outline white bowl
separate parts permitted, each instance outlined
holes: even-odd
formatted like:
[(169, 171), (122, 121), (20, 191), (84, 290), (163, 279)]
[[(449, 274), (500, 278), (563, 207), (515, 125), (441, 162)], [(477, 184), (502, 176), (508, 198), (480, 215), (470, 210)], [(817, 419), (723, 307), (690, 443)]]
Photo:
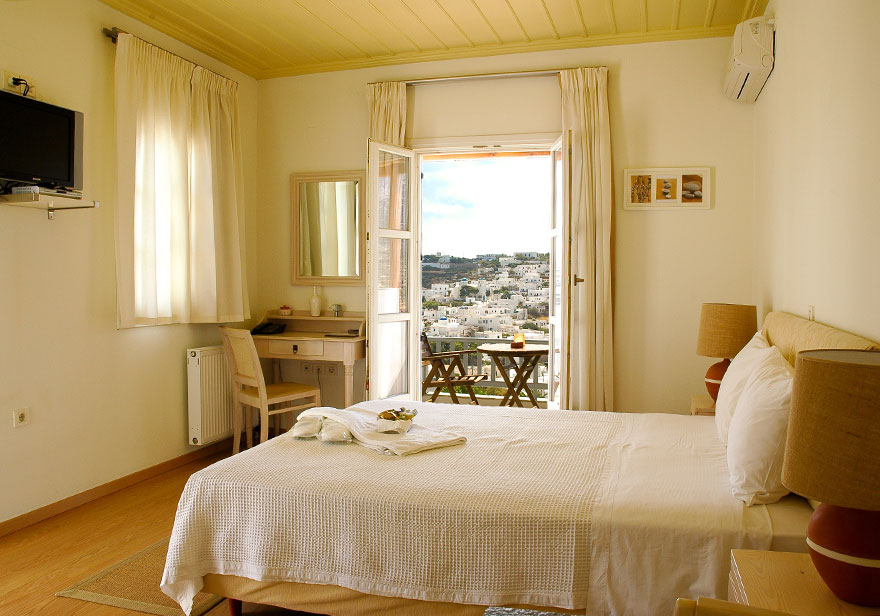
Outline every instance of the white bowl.
[(377, 418), (377, 431), (381, 433), (392, 433), (403, 434), (409, 431), (413, 423), (411, 419), (405, 420), (393, 420)]

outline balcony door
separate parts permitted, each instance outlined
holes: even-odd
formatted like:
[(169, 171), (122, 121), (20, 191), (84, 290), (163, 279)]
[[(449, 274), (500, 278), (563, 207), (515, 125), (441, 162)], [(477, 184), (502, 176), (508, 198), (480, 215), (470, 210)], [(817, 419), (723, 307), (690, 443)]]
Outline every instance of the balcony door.
[(551, 231), (550, 235), (549, 316), (548, 392), (548, 408), (560, 408), (563, 389), (566, 385), (561, 377), (565, 372), (562, 365), (565, 361), (565, 352), (563, 348), (567, 343), (566, 328), (567, 321), (569, 261), (568, 257), (569, 219), (567, 208), (563, 207), (567, 202), (567, 174), (566, 161), (567, 157), (563, 156), (563, 139), (559, 138), (551, 150), (552, 198), (550, 213), (551, 219), (550, 223)]
[(420, 362), (419, 345), (420, 324), (419, 261), (418, 160), (414, 151), (371, 140), (369, 146), (367, 212), (367, 252), (368, 360), (369, 396), (371, 400), (389, 398), (419, 399), (421, 391), (419, 377)]

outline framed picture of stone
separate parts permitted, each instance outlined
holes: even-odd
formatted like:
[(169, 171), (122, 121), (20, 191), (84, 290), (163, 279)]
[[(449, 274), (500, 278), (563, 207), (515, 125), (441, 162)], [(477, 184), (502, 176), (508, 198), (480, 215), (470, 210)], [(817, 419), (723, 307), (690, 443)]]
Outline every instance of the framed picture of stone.
[(646, 169), (624, 169), (624, 209), (641, 210), (697, 209), (709, 209), (711, 205), (711, 177), (710, 168), (650, 168)]

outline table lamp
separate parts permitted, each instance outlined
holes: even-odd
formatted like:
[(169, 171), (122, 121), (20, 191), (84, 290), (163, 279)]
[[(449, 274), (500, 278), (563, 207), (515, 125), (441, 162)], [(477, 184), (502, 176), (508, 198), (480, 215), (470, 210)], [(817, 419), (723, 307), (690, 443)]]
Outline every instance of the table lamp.
[(831, 590), (842, 599), (859, 605), (880, 606), (880, 352), (856, 350), (813, 350), (800, 352), (797, 356), (782, 478), (783, 484), (792, 491), (821, 502), (812, 515), (807, 531), (807, 545), (816, 570)]
[(721, 381), (733, 357), (745, 346), (757, 331), (756, 306), (746, 305), (715, 303), (704, 303), (702, 307), (697, 345), (697, 355), (723, 359), (708, 368), (705, 379), (706, 387), (712, 399), (716, 400)]

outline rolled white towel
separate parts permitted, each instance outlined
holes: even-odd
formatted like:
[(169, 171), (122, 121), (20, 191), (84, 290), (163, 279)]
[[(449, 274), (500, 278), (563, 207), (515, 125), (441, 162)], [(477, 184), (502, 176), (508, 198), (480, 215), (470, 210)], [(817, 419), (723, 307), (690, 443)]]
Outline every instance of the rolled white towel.
[(335, 442), (350, 443), (352, 440), (352, 435), (344, 424), (329, 418), (324, 418), (321, 430), (317, 437), (321, 442)]
[(305, 416), (300, 415), (292, 429), (293, 436), (299, 438), (314, 438), (321, 432), (323, 421), (323, 416)]

